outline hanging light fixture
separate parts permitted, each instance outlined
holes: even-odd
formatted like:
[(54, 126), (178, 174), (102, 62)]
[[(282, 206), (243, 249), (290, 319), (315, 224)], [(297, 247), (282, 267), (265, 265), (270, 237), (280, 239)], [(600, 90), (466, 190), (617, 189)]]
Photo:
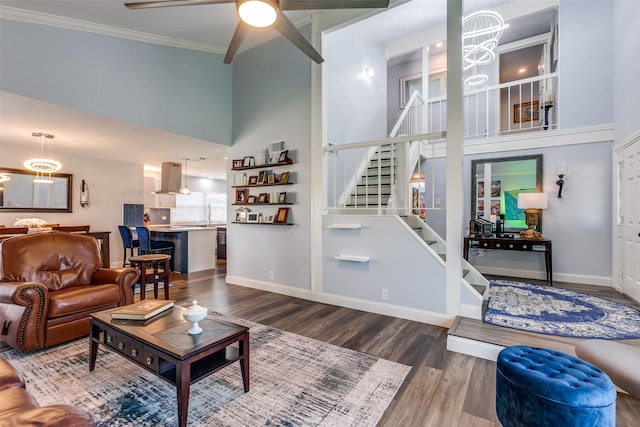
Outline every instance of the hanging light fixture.
[(488, 79), (488, 75), (478, 73), (477, 69), (479, 65), (485, 65), (491, 63), (495, 58), (494, 50), (498, 45), (498, 41), (504, 30), (509, 27), (504, 21), (500, 14), (487, 10), (473, 13), (467, 16), (463, 20), (463, 71), (469, 75), (465, 80), (465, 85), (474, 86), (485, 83)]
[(187, 184), (187, 163), (189, 159), (187, 158), (183, 158), (184, 165), (183, 176), (183, 184), (181, 188), (179, 190), (180, 194), (185, 195), (189, 195), (191, 192)]
[(51, 179), (51, 173), (55, 172), (61, 169), (62, 165), (60, 162), (51, 158), (51, 140), (54, 139), (54, 135), (39, 132), (35, 132), (31, 135), (40, 139), (35, 143), (34, 152), (34, 158), (26, 160), (23, 164), (26, 169), (36, 172), (36, 176), (33, 180), (34, 183), (54, 183)]
[(247, 24), (257, 28), (267, 27), (273, 24), (277, 17), (277, 3), (271, 0), (244, 0), (244, 1), (236, 1), (239, 17)]

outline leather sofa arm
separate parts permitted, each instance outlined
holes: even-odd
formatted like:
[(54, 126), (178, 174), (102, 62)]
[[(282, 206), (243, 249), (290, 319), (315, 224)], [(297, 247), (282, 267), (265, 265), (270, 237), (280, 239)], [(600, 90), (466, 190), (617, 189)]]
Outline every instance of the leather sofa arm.
[(122, 268), (106, 269), (102, 268), (97, 270), (93, 276), (93, 284), (117, 283), (119, 285), (120, 293), (120, 306), (134, 303), (133, 302), (133, 288), (138, 278), (139, 274), (136, 269), (128, 267)]
[(0, 404), (0, 425), (5, 426), (31, 426), (54, 427), (91, 427), (95, 426), (95, 422), (89, 413), (78, 407), (71, 405), (56, 405), (40, 407), (30, 394), (25, 389), (17, 388), (4, 390), (0, 394), (1, 403)]
[(48, 290), (44, 285), (34, 282), (0, 282), (0, 334), (9, 345), (22, 352), (26, 352), (44, 348), (46, 325), (46, 315), (49, 303)]

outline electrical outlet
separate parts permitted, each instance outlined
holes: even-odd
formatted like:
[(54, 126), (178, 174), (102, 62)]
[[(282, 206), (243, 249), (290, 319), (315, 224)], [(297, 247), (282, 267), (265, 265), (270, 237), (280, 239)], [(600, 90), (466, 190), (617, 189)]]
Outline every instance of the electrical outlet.
[(271, 269), (268, 273), (268, 276), (269, 280), (274, 280), (274, 273)]
[(384, 300), (388, 300), (389, 298), (389, 293), (388, 289), (382, 289), (381, 292), (381, 299)]

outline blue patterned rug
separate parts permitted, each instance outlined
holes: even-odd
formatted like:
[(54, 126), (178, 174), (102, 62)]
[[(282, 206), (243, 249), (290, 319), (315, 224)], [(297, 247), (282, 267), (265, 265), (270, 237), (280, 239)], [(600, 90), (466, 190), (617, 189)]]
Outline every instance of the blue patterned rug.
[(495, 325), (544, 334), (577, 338), (624, 339), (640, 338), (640, 310), (590, 295), (560, 288), (519, 282), (497, 280), (490, 283), (489, 300), (484, 322)]
[[(250, 327), (251, 365), (250, 392), (244, 393), (239, 364), (235, 363), (192, 385), (189, 403), (188, 426), (293, 426), (354, 427), (375, 426), (400, 387), (411, 368), (407, 366), (256, 323), (228, 316), (221, 316), (226, 320)], [(100, 345), (95, 370), (88, 371), (88, 339), (84, 338), (32, 354), (21, 354), (13, 350), (1, 354), (25, 377), (28, 389), (40, 405), (75, 404), (89, 411), (100, 427), (123, 426), (148, 427), (177, 425), (176, 388)]]

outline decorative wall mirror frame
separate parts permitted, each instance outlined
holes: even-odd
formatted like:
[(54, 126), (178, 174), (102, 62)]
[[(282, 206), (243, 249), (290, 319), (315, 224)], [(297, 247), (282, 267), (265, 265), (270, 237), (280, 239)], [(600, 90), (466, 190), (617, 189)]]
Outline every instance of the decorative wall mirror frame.
[[(0, 177), (5, 176), (10, 179), (0, 183), (0, 212), (72, 212), (72, 174), (50, 173), (53, 183), (34, 183), (33, 179), (37, 176), (33, 171), (0, 167)], [(46, 178), (50, 176), (45, 173)]]
[[(504, 214), (504, 232), (516, 232), (528, 228), (525, 219), (524, 211), (517, 208), (517, 195), (522, 192), (542, 192), (542, 154), (471, 160), (471, 218), (481, 217), (495, 222), (499, 214)], [(538, 231), (542, 231), (542, 219), (541, 217)], [(489, 180), (484, 174), (490, 174)], [(487, 187), (486, 183), (490, 183)]]

